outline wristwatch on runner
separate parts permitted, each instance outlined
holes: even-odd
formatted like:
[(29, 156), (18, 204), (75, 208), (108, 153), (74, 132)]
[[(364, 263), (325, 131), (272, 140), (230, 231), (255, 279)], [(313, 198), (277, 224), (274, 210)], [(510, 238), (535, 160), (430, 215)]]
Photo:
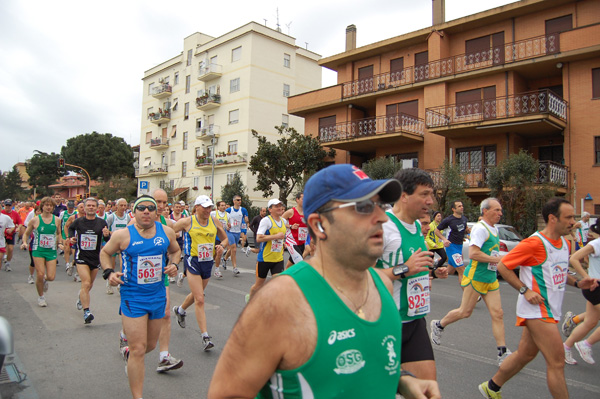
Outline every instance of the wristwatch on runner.
[(409, 267), (406, 264), (402, 263), (403, 264), (396, 265), (392, 270), (393, 275), (396, 276), (400, 276), (401, 279), (403, 279), (407, 276), (405, 274), (409, 271)]
[(527, 286), (522, 286), (519, 290), (519, 294), (523, 295), (528, 289)]

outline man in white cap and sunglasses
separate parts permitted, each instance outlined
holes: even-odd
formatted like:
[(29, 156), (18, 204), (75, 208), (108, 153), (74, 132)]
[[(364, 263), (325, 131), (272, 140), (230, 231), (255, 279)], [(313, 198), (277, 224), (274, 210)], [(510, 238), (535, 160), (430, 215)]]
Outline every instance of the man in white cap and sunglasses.
[(363, 171), (352, 165), (331, 165), (309, 178), (304, 190), (304, 214), (311, 239), (317, 242), (314, 256), (286, 270), (256, 292), (244, 310), (234, 328), (219, 360), (208, 393), (209, 399), (236, 397), (272, 398), (285, 396), (353, 399), (371, 397), (381, 399), (394, 399), (398, 392), (408, 399), (441, 398), (436, 381), (419, 380), (401, 370), (400, 357), (402, 334), (401, 321), (392, 296), (392, 282), (384, 273), (372, 267), (383, 252), (383, 225), (388, 219), (383, 209), (387, 204), (395, 202), (401, 194), (401, 186), (397, 180), (371, 180)]

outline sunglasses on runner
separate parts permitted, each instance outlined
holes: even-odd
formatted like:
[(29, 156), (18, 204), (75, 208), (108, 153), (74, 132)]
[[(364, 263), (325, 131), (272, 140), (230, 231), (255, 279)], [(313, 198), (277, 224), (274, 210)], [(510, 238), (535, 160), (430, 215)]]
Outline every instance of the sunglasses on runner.
[(336, 209), (354, 206), (357, 213), (362, 214), (371, 214), (374, 210), (377, 205), (380, 208), (385, 211), (386, 209), (387, 203), (379, 202), (375, 202), (369, 199), (364, 201), (356, 202), (351, 202), (347, 203), (337, 206), (328, 208), (318, 213), (323, 213), (331, 211)]
[(156, 211), (157, 207), (154, 205), (137, 205), (135, 209), (143, 213), (146, 209), (150, 212)]

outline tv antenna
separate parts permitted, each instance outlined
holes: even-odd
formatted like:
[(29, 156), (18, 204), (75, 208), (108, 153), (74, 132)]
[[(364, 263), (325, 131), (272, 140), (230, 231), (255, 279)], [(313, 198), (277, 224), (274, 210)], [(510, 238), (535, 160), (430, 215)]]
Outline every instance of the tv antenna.
[(293, 21), (291, 21), (287, 24), (286, 25), (286, 26), (288, 30), (288, 37), (290, 34), (290, 27)]
[(277, 20), (276, 25), (277, 29), (275, 29), (279, 32), (281, 32), (281, 30), (279, 22), (279, 17), (278, 6), (276, 9), (276, 18)]
[(265, 28), (267, 25), (267, 19), (264, 19), (263, 17)]

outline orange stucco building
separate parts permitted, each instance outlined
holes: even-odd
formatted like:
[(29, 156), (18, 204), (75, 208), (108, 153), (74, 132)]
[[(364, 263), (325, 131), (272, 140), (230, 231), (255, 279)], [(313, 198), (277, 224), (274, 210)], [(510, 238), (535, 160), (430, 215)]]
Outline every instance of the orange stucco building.
[(600, 188), (596, 183), (600, 177), (600, 26), (600, 0), (525, 0), (444, 23), (444, 0), (433, 0), (433, 26), (356, 49), (357, 28), (350, 24), (346, 32), (346, 52), (321, 59), (320, 65), (338, 72), (337, 85), (289, 97), (288, 108), (290, 113), (305, 117), (305, 133), (320, 137), (323, 144), (337, 150), (336, 163), (348, 162), (359, 165), (375, 157), (393, 156), (406, 167), (416, 166), (435, 172), (446, 158), (458, 163), (467, 175), (468, 192), (476, 201), (488, 195), (485, 171), (510, 155), (525, 149), (540, 161), (539, 181), (551, 181), (559, 186), (558, 192), (568, 196), (580, 213), (582, 200), (590, 193), (591, 198), (584, 201), (584, 210), (600, 215)]

